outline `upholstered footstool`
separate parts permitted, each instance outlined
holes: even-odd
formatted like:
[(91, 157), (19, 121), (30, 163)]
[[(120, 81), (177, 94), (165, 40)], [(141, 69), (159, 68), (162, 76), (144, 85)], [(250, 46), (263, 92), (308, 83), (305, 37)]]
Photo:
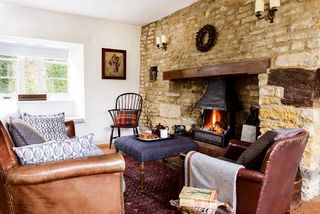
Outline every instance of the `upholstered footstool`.
[(143, 187), (144, 185), (144, 163), (148, 161), (152, 161), (159, 160), (166, 158), (177, 156), (182, 152), (197, 151), (199, 150), (198, 144), (189, 138), (183, 137), (177, 136), (179, 137), (170, 138), (163, 140), (164, 139), (148, 142), (142, 141), (137, 139), (133, 136), (122, 136), (124, 137), (117, 138), (114, 143), (115, 147), (117, 151), (121, 151), (131, 156), (136, 160), (140, 162), (140, 186)]

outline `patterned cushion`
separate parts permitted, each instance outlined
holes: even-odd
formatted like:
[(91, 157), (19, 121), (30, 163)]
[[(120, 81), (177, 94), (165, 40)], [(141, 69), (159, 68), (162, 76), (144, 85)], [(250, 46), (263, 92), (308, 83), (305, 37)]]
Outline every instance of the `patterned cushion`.
[(116, 119), (116, 125), (124, 126), (129, 125), (136, 125), (137, 123), (137, 115), (138, 111), (136, 110), (121, 110), (119, 111), (118, 111)]
[(19, 147), (33, 144), (37, 144), (46, 142), (46, 139), (34, 128), (22, 120), (18, 118), (10, 117), (9, 124), (9, 132), (14, 142), (15, 146)]
[[(270, 145), (273, 141), (273, 139), (277, 134), (277, 133), (272, 131), (268, 131), (263, 135), (254, 143), (251, 144), (240, 156), (236, 162), (236, 163), (244, 166), (248, 168), (254, 168), (261, 163), (261, 157), (264, 157), (265, 154)], [(247, 166), (252, 165), (249, 167)]]
[(20, 147), (13, 147), (14, 152), (17, 154), (22, 165), (29, 164), (35, 164), (52, 162), (61, 160), (65, 160), (83, 157), (101, 155), (104, 153), (93, 143), (93, 134), (89, 134), (78, 138), (61, 140), (56, 140), (47, 142), (40, 144), (36, 144)]
[(22, 120), (24, 121), (39, 131), (40, 134), (48, 141), (60, 139), (67, 139), (67, 133), (64, 122), (65, 122), (65, 117), (64, 113), (55, 114), (51, 115), (32, 115), (25, 113), (22, 116)]

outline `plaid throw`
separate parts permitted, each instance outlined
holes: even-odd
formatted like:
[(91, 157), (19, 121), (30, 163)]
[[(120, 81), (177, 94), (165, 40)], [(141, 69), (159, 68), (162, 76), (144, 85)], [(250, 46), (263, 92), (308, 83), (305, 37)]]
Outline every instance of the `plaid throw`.
[(137, 124), (137, 115), (138, 111), (136, 110), (119, 110), (116, 117), (116, 125), (123, 126), (129, 125), (133, 125)]

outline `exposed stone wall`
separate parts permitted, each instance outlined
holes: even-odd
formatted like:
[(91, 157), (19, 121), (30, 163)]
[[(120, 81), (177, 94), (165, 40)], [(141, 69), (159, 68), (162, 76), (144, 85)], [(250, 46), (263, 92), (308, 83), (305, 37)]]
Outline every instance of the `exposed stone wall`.
[[(142, 27), (141, 36), (141, 63), (140, 92), (145, 100), (145, 104), (141, 122), (146, 125), (149, 119), (153, 124), (160, 122), (171, 126), (180, 123), (189, 126), (197, 122), (200, 110), (194, 108), (194, 104), (202, 95), (206, 86), (204, 80), (199, 79), (193, 80), (163, 81), (162, 76), (163, 71), (213, 64), (216, 64), (263, 58), (271, 58), (271, 69), (286, 68), (303, 68), (307, 70), (314, 70), (320, 67), (320, 0), (281, 0), (282, 5), (276, 15), (275, 22), (271, 24), (263, 20), (258, 21), (254, 15), (254, 0), (201, 0), (196, 3), (171, 15), (160, 20)], [(261, 109), (261, 128), (262, 132), (272, 128), (297, 127), (302, 127), (308, 130), (311, 136), (305, 152), (301, 165), (303, 180), (303, 199), (309, 199), (320, 193), (320, 179), (319, 175), (320, 169), (320, 139), (315, 137), (320, 135), (320, 111), (316, 104), (310, 107), (287, 105), (282, 103), (285, 89), (280, 86), (276, 86), (268, 84), (269, 69), (266, 74), (259, 75), (258, 86), (242, 86), (241, 95), (246, 106), (258, 104)], [(198, 51), (195, 46), (195, 36), (197, 31), (206, 24), (211, 24), (215, 26), (218, 33), (218, 37), (215, 47), (208, 52), (203, 53)], [(155, 36), (160, 35), (162, 31), (168, 38), (168, 51), (155, 48)], [(154, 82), (149, 82), (149, 70), (150, 66), (158, 66), (158, 79)], [(315, 89), (315, 94), (319, 94), (319, 87)]]
[[(319, 137), (320, 131), (320, 110), (318, 107), (318, 100), (316, 96), (316, 86), (320, 78), (316, 77), (312, 80), (308, 78), (311, 75), (304, 75), (303, 79), (290, 82), (290, 85), (286, 85), (282, 87), (266, 84), (271, 82), (267, 80), (276, 74), (273, 73), (265, 74), (259, 75), (260, 81), (260, 87), (259, 94), (260, 96), (259, 103), (261, 107), (260, 114), (260, 118), (261, 122), (260, 126), (262, 132), (275, 128), (292, 128), (301, 127), (309, 131), (310, 137), (303, 156), (300, 167), (303, 183), (302, 195), (303, 199), (310, 199), (320, 194), (320, 155), (320, 141)], [(281, 75), (279, 70), (278, 82), (286, 83), (288, 79)], [(293, 88), (299, 88), (300, 86), (302, 91), (292, 94)], [(289, 96), (294, 102), (290, 105), (285, 105)], [(309, 98), (308, 94), (312, 94), (313, 99), (313, 103), (306, 102)], [(311, 76), (314, 76), (315, 71), (305, 70), (302, 72), (312, 72)], [(289, 72), (293, 69), (288, 69), (284, 72)], [(295, 72), (293, 72), (291, 77), (295, 77)], [(307, 80), (305, 83), (300, 83)], [(309, 93), (308, 90), (312, 90)]]
[(253, 76), (237, 77), (235, 79), (235, 86), (239, 103), (242, 104), (241, 108), (235, 114), (235, 137), (240, 138), (241, 137), (242, 125), (246, 119), (248, 115), (251, 106), (252, 107), (259, 107), (259, 96), (258, 75), (251, 75)]

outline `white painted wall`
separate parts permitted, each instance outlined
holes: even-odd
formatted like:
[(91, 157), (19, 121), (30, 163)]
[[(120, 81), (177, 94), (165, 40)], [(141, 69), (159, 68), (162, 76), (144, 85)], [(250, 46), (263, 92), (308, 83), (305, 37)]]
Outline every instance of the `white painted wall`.
[[(138, 26), (124, 24), (77, 16), (63, 14), (33, 9), (10, 5), (0, 3), (0, 34), (11, 36), (18, 36), (68, 42), (84, 44), (84, 61), (85, 123), (76, 125), (77, 136), (91, 132), (95, 134), (95, 141), (105, 141), (109, 138), (111, 119), (106, 110), (113, 108), (115, 99), (120, 93), (127, 92), (138, 92), (139, 87), (140, 51), (140, 27)], [(127, 80), (101, 80), (101, 48), (110, 48), (127, 50)]]

